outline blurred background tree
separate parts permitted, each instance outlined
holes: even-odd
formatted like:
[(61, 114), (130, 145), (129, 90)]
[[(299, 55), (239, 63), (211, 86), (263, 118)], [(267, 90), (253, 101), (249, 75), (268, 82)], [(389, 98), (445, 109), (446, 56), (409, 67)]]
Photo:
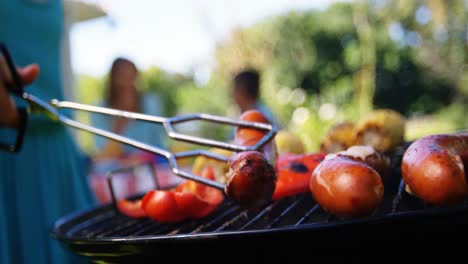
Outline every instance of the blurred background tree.
[[(355, 121), (374, 108), (391, 108), (409, 117), (407, 138), (411, 139), (426, 134), (464, 128), (468, 125), (465, 115), (468, 92), (467, 52), (468, 32), (467, 2), (462, 0), (413, 0), (360, 0), (349, 3), (337, 3), (322, 11), (315, 10), (297, 11), (267, 18), (248, 27), (235, 29), (226, 40), (218, 44), (216, 52), (216, 64), (211, 73), (211, 79), (205, 84), (197, 84), (191, 74), (184, 75), (168, 73), (156, 67), (151, 68), (141, 74), (141, 87), (144, 91), (158, 93), (163, 100), (165, 115), (202, 112), (235, 117), (236, 113), (230, 97), (230, 81), (235, 73), (245, 68), (254, 67), (262, 73), (262, 99), (273, 110), (283, 127), (296, 131), (304, 141), (309, 151), (316, 151), (319, 141), (332, 124), (346, 120)], [(100, 100), (105, 83), (104, 78), (94, 78), (82, 76), (79, 81), (78, 101), (93, 104)], [(229, 129), (202, 125), (182, 127), (193, 134), (201, 134), (214, 138), (229, 138)], [(93, 146), (90, 141), (82, 138), (82, 144), (89, 152)], [(86, 115), (79, 115), (83, 121), (87, 121)]]

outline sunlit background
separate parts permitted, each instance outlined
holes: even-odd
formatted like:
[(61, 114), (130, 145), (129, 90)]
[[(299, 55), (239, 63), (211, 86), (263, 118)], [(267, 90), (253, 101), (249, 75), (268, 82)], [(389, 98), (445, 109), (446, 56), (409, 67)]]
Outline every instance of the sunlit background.
[[(85, 2), (97, 4), (106, 11), (106, 17), (79, 24), (71, 29), (73, 67), (77, 73), (100, 76), (106, 73), (113, 59), (117, 56), (129, 56), (143, 69), (156, 65), (167, 71), (182, 73), (194, 73), (205, 81), (209, 76), (209, 71), (214, 67), (215, 61), (214, 53), (218, 44), (222, 44), (236, 27), (247, 27), (269, 16), (284, 14), (293, 10), (309, 10), (313, 8), (323, 10), (337, 0), (320, 0), (316, 1), (300, 0), (263, 0), (257, 1), (241, 0), (237, 1), (191, 0), (159, 1), (143, 0), (131, 1), (121, 0), (84, 1)], [(90, 61), (89, 56), (97, 59)]]
[[(230, 82), (234, 73), (247, 67), (256, 67), (262, 74), (262, 99), (271, 108), (283, 127), (299, 134), (309, 151), (316, 151), (321, 138), (331, 125), (343, 121), (355, 121), (373, 109), (386, 107), (396, 110), (408, 117), (407, 140), (428, 134), (466, 128), (468, 121), (465, 116), (468, 93), (467, 49), (468, 37), (468, 5), (466, 1), (423, 0), (323, 1), (298, 0), (224, 1), (206, 0), (186, 1), (118, 0), (84, 1), (100, 11), (96, 13), (97, 18), (74, 24), (70, 29), (70, 55), (76, 82), (73, 100), (94, 105), (101, 101), (111, 63), (118, 55), (133, 59), (141, 71), (140, 90), (156, 94), (163, 100), (164, 114), (168, 116), (183, 113), (203, 112), (235, 117), (237, 113), (230, 96)], [(197, 126), (194, 133), (217, 137), (229, 137), (227, 129)], [(95, 151), (91, 136), (79, 133), (79, 143), (89, 153)], [(80, 121), (89, 122), (89, 115), (79, 114)]]

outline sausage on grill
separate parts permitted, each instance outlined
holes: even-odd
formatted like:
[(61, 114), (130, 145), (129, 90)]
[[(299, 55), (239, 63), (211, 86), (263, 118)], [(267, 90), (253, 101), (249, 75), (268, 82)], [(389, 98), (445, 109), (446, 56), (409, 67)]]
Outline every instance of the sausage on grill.
[(311, 178), (310, 189), (315, 200), (321, 206), (328, 212), (342, 218), (349, 218), (370, 215), (378, 208), (381, 203), (384, 191), (384, 187), (381, 175), (389, 175), (389, 161), (387, 157), (375, 151), (372, 147), (366, 146), (354, 146), (345, 151), (334, 154), (329, 154), (325, 159), (314, 171)]
[(466, 167), (468, 163), (468, 133), (458, 133), (456, 134), (451, 134), (433, 135), (422, 138), (414, 142), (405, 152), (402, 162), (402, 173), (404, 181), (410, 189), (411, 193), (429, 203), (436, 205), (447, 205), (461, 202), (468, 194), (468, 189), (466, 176)]
[(234, 155), (230, 163), (230, 171), (227, 173), (226, 194), (237, 201), (242, 206), (248, 208), (258, 208), (266, 204), (271, 201), (274, 191), (277, 177), (274, 168), (262, 153), (255, 151), (245, 151)]
[[(276, 161), (277, 152), (273, 140), (259, 151), (249, 151), (236, 154), (230, 159), (230, 170), (226, 175), (227, 179), (225, 191), (227, 195), (235, 200), (242, 206), (248, 208), (257, 208), (262, 206), (271, 201), (275, 189), (277, 177), (273, 165)], [(235, 142), (239, 144), (249, 146), (254, 145), (266, 135), (266, 131), (260, 131), (256, 129), (244, 127), (240, 127), (236, 132)], [(243, 113), (240, 119), (244, 121), (260, 122), (267, 123), (269, 122), (259, 111), (251, 110)]]

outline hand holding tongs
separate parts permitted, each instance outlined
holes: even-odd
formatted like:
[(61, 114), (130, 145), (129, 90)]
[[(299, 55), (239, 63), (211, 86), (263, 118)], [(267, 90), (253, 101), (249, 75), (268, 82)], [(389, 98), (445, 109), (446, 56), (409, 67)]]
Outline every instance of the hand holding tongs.
[[(118, 117), (161, 124), (163, 125), (168, 136), (174, 140), (187, 142), (199, 145), (219, 148), (237, 152), (255, 150), (259, 150), (271, 140), (272, 140), (276, 133), (276, 129), (273, 125), (262, 123), (241, 121), (219, 116), (204, 114), (195, 114), (171, 117), (161, 117), (100, 107), (64, 101), (52, 100), (48, 103), (37, 97), (32, 94), (24, 92), (21, 79), (16, 71), (15, 65), (12, 60), (5, 46), (0, 43), (1, 54), (0, 55), (0, 67), (7, 70), (11, 76), (12, 81), (5, 84), (9, 92), (27, 101), (32, 108), (42, 110), (55, 118), (60, 122), (69, 126), (96, 134), (149, 152), (163, 156), (168, 160), (174, 174), (186, 179), (191, 180), (219, 189), (224, 190), (225, 186), (218, 182), (206, 179), (180, 169), (177, 160), (180, 159), (198, 156), (202, 156), (226, 162), (229, 158), (204, 150), (197, 150), (175, 153), (153, 146), (104, 130), (78, 122), (62, 114), (57, 110), (64, 108), (86, 111)], [(208, 122), (247, 127), (268, 131), (268, 133), (258, 142), (252, 146), (245, 146), (204, 138), (182, 134), (175, 131), (172, 125), (193, 121), (195, 120), (203, 120)], [(27, 112), (24, 110), (20, 116), (22, 120), (18, 131), (16, 140), (14, 144), (0, 144), (0, 149), (16, 152), (20, 150), (26, 127), (27, 116)]]

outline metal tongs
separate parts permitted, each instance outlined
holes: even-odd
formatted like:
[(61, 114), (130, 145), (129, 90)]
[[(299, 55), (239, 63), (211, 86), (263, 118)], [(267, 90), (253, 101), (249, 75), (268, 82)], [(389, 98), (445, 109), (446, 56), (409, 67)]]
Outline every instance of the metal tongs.
[[(206, 150), (194, 150), (175, 153), (128, 138), (114, 133), (81, 123), (64, 115), (59, 112), (61, 108), (78, 110), (118, 117), (161, 124), (170, 138), (178, 141), (182, 141), (202, 146), (208, 146), (237, 152), (258, 150), (272, 140), (276, 133), (276, 126), (263, 123), (241, 121), (219, 116), (201, 113), (171, 117), (161, 117), (94, 106), (65, 101), (53, 100), (47, 102), (30, 93), (24, 92), (22, 82), (16, 70), (15, 65), (12, 60), (5, 45), (0, 43), (1, 54), (0, 55), (0, 76), (5, 73), (11, 81), (6, 84), (7, 90), (14, 95), (25, 100), (29, 103), (30, 108), (40, 110), (46, 113), (65, 125), (93, 133), (158, 155), (164, 156), (168, 161), (173, 173), (185, 179), (191, 180), (222, 190), (225, 188), (224, 184), (198, 176), (179, 168), (178, 160), (198, 156), (204, 156), (211, 159), (227, 162), (228, 158)], [(252, 128), (269, 132), (258, 142), (252, 146), (244, 146), (205, 138), (182, 134), (175, 131), (173, 125), (189, 122), (197, 120), (201, 120), (215, 123)], [(20, 150), (26, 127), (27, 113), (23, 108), (20, 112), (21, 120), (16, 139), (14, 144), (4, 144), (0, 143), (0, 149), (15, 152)]]

